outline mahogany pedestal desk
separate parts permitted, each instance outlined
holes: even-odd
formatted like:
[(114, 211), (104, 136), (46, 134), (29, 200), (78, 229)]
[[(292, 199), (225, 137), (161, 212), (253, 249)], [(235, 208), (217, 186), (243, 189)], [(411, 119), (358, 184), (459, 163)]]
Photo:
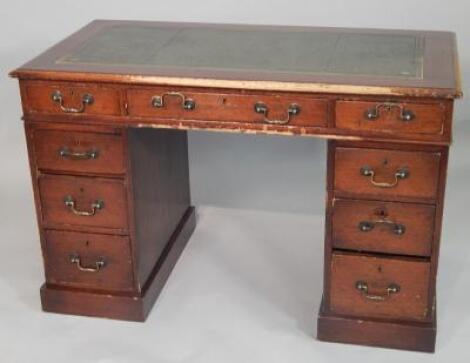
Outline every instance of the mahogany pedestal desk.
[(195, 227), (195, 214), (190, 202), (187, 130), (206, 130), (323, 138), (328, 140), (323, 300), (318, 317), (318, 339), (423, 351), (434, 351), (436, 330), (436, 280), (453, 101), (461, 95), (454, 34), (443, 32), (398, 31), (114, 21), (95, 21), (10, 74), (19, 79), (32, 178), (45, 270), (45, 282), (40, 291), (44, 311), (144, 321)]

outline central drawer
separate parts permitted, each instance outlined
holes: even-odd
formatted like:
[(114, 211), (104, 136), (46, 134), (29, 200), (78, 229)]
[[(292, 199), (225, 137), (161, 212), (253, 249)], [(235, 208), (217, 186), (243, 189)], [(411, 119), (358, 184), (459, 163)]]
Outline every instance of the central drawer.
[(334, 253), (331, 262), (331, 279), (330, 306), (331, 310), (339, 314), (354, 316), (375, 317), (414, 320), (424, 320), (428, 318), (429, 312), (428, 294), (430, 273), (430, 263), (426, 261), (406, 259), (375, 257), (371, 256)]
[(127, 94), (129, 116), (156, 117), (166, 119), (239, 122), (250, 123), (258, 123), (270, 125), (276, 125), (314, 127), (327, 126), (328, 101), (303, 95), (236, 94), (224, 93), (208, 93), (191, 90), (179, 90), (155, 87), (147, 89), (129, 89)]
[(127, 204), (123, 180), (102, 178), (84, 177), (62, 176), (44, 174), (39, 177), (39, 187), (43, 222), (46, 226), (63, 227), (69, 225), (74, 226), (99, 227), (123, 230), (127, 229)]

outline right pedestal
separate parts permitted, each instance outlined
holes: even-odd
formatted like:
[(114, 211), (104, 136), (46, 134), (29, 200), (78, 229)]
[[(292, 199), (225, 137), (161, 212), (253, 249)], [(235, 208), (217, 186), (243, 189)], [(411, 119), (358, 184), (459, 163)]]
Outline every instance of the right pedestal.
[(422, 145), (363, 142), (346, 142), (330, 141), (328, 145), (328, 182), (326, 211), (324, 293), (318, 320), (318, 340), (430, 352), (434, 351), (436, 332), (435, 291), (447, 158), (447, 147)]

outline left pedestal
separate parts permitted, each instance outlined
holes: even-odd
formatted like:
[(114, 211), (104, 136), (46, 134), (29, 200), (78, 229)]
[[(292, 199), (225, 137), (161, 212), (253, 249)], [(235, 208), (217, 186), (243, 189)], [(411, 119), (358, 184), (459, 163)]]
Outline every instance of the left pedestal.
[(144, 321), (165, 283), (195, 227), (195, 213), (190, 204), (187, 135), (184, 131), (122, 128), (88, 125), (26, 121), (26, 131), (31, 171), (44, 264), (46, 281), (40, 292), (44, 311), (139, 321)]

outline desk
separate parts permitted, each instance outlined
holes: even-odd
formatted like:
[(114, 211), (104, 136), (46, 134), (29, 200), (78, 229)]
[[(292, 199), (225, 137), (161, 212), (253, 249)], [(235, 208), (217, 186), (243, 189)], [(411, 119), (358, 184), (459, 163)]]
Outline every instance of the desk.
[(144, 321), (194, 229), (196, 216), (190, 202), (187, 129), (324, 138), (328, 140), (323, 300), (318, 317), (318, 338), (322, 340), (426, 351), (434, 351), (436, 330), (436, 281), (448, 153), (454, 99), (461, 96), (454, 34), (443, 32), (398, 31), (111, 21), (95, 21), (10, 74), (19, 79), (32, 180), (45, 270), (45, 282), (40, 291), (44, 311), (140, 321)]

